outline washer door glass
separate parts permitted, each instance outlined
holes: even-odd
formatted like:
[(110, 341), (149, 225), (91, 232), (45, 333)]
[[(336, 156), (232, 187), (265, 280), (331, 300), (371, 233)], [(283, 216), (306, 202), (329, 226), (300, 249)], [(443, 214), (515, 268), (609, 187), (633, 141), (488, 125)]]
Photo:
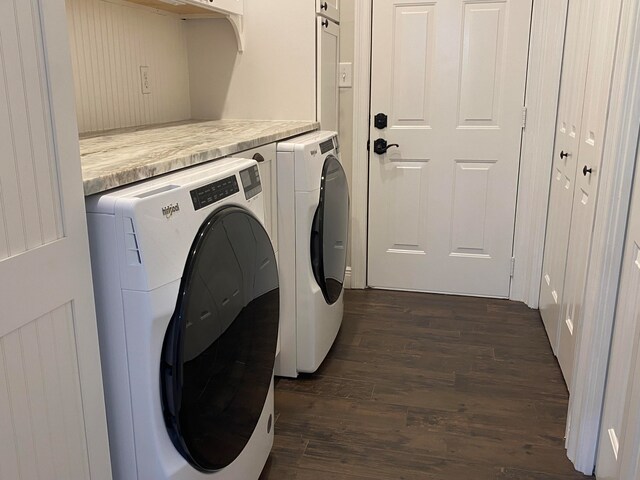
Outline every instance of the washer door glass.
[(311, 234), (311, 259), (314, 276), (323, 293), (327, 304), (334, 304), (338, 299), (342, 291), (346, 267), (346, 253), (348, 238), (349, 212), (349, 196), (347, 180), (343, 167), (335, 156), (329, 155), (324, 163), (322, 173), (319, 203), (314, 217)]
[(191, 248), (182, 279), (177, 304), (164, 341), (160, 375), (164, 419), (170, 436), (176, 448), (191, 465), (200, 471), (210, 473), (224, 468), (236, 459), (250, 439), (261, 415), (272, 382), (279, 321), (279, 288), (277, 267), (273, 249), (267, 233), (258, 220), (245, 210), (237, 207), (227, 207), (214, 212), (202, 225)]

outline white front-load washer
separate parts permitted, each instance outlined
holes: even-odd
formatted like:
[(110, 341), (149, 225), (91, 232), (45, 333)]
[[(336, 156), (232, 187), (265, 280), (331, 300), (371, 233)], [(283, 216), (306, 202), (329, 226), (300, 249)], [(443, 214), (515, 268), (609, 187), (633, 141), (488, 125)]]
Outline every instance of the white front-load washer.
[(338, 333), (343, 317), (343, 287), (345, 275), (349, 220), (349, 195), (347, 179), (339, 158), (338, 136), (335, 132), (319, 131), (278, 143), (277, 150), (279, 265), (280, 270), (281, 306), (280, 354), (276, 364), (276, 375), (294, 377), (302, 372), (311, 373), (316, 371), (326, 356)]
[(87, 210), (108, 423), (114, 478), (120, 480), (257, 480), (272, 448), (273, 438), (273, 374), (279, 323), (279, 278), (272, 245), (263, 226), (264, 206), (257, 163), (253, 160), (225, 159), (87, 198)]

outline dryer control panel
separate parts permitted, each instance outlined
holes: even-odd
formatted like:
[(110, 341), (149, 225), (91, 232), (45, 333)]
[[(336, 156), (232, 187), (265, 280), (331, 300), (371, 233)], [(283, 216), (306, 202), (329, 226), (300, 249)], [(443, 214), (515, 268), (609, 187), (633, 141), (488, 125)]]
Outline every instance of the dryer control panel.
[(245, 197), (248, 200), (252, 198), (256, 195), (262, 192), (262, 188), (260, 179), (258, 166), (256, 165), (241, 171), (240, 172), (240, 176), (242, 184), (244, 189)]
[(196, 211), (239, 192), (239, 187), (237, 179), (235, 175), (233, 175), (218, 181), (211, 183), (190, 191), (191, 198)]

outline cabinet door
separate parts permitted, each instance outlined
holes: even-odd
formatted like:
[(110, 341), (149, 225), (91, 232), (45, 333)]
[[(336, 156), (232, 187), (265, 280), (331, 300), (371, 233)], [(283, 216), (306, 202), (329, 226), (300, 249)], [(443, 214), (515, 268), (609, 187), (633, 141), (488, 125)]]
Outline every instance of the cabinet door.
[(340, 19), (339, 0), (316, 0), (316, 13), (320, 15), (324, 16), (334, 21), (339, 23)]
[(317, 119), (320, 123), (323, 130), (338, 131), (339, 102), (338, 73), (339, 45), (339, 25), (325, 18), (318, 17), (317, 22), (318, 41), (317, 62)]
[(278, 247), (277, 216), (277, 183), (276, 160), (276, 144), (272, 143), (258, 148), (238, 153), (233, 155), (235, 157), (255, 159), (258, 163), (263, 192), (265, 211), (264, 215), (265, 221), (265, 229), (269, 235), (277, 258)]

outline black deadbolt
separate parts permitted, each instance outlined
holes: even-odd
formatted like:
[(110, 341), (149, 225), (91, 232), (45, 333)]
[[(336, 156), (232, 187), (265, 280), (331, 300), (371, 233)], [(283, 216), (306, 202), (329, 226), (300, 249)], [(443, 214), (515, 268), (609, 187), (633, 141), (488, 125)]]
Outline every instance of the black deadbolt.
[(394, 147), (399, 147), (399, 145), (397, 144), (388, 144), (386, 140), (381, 138), (374, 141), (374, 152), (379, 155), (382, 155), (386, 153), (389, 148)]
[(375, 115), (374, 120), (374, 124), (375, 128), (379, 129), (383, 129), (387, 127), (388, 118), (386, 114), (382, 113), (379, 113)]

